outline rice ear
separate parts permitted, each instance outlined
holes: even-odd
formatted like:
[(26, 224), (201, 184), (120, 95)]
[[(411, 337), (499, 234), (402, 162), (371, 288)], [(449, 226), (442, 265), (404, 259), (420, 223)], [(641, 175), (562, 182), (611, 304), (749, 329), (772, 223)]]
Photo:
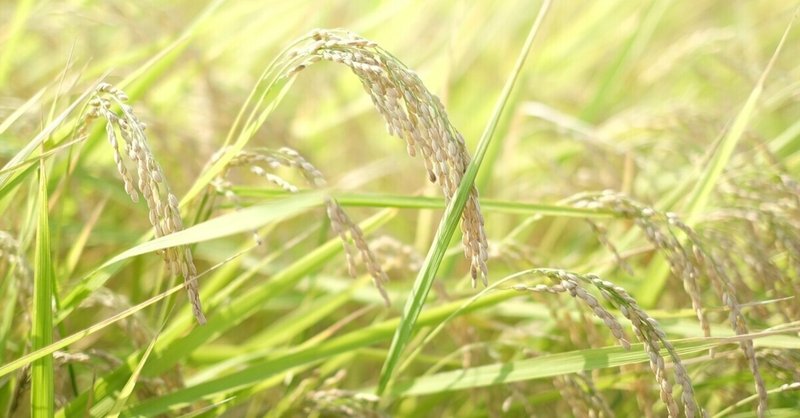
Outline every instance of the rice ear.
[(668, 415), (674, 418), (680, 416), (680, 409), (673, 395), (672, 384), (668, 378), (665, 360), (660, 352), (662, 348), (666, 350), (671, 360), (674, 371), (674, 380), (682, 389), (683, 410), (686, 417), (702, 416), (702, 412), (695, 398), (692, 383), (678, 353), (656, 321), (640, 307), (637, 301), (623, 288), (592, 274), (583, 275), (558, 269), (534, 269), (523, 272), (530, 275), (543, 276), (556, 283), (555, 285), (538, 284), (534, 285), (515, 284), (513, 290), (555, 294), (568, 292), (571, 296), (591, 309), (594, 314), (602, 320), (622, 346), (628, 349), (630, 346), (617, 319), (603, 307), (596, 298), (585, 289), (584, 284), (594, 287), (608, 303), (617, 308), (629, 320), (638, 339), (642, 342), (649, 357), (650, 366), (660, 389), (660, 397), (667, 407)]
[[(104, 119), (106, 123), (106, 135), (112, 150), (116, 167), (122, 179), (125, 191), (134, 202), (138, 202), (139, 195), (143, 196), (148, 208), (148, 216), (157, 238), (184, 229), (178, 205), (178, 199), (171, 191), (162, 170), (149, 146), (145, 132), (146, 126), (135, 114), (132, 107), (126, 104), (127, 94), (107, 83), (102, 83), (97, 86), (94, 96), (89, 100), (89, 109), (83, 117), (83, 129), (96, 118)], [(190, 249), (184, 246), (177, 248), (169, 248), (159, 252), (171, 274), (182, 274), (194, 316), (199, 324), (206, 324), (206, 319), (202, 309), (197, 281), (197, 272)], [(120, 151), (119, 137), (123, 138), (125, 153), (131, 165), (135, 166), (136, 182), (130, 173)], [(114, 110), (115, 106), (120, 109), (119, 114)]]
[[(226, 196), (236, 198), (229, 187), (223, 188), (227, 181), (224, 177), (231, 168), (249, 166), (250, 172), (259, 176), (288, 192), (293, 193), (300, 191), (295, 185), (273, 173), (269, 172), (264, 166), (271, 168), (276, 168), (281, 166), (293, 168), (300, 172), (311, 187), (323, 187), (327, 184), (321, 172), (298, 152), (292, 149), (284, 147), (276, 151), (265, 149), (258, 151), (252, 151), (244, 150), (239, 152), (230, 160), (221, 176), (214, 181), (214, 185)], [(388, 294), (384, 287), (384, 283), (388, 282), (388, 278), (375, 253), (371, 249), (359, 227), (352, 221), (338, 202), (333, 197), (327, 197), (325, 201), (326, 213), (331, 223), (331, 227), (341, 240), (344, 248), (348, 273), (353, 277), (357, 275), (356, 260), (358, 254), (373, 280), (375, 286), (387, 306), (391, 304)]]
[[(375, 43), (350, 32), (335, 30), (315, 30), (286, 55), (288, 69), (284, 76), (293, 75), (320, 61), (328, 61), (346, 65), (358, 77), (375, 107), (384, 118), (389, 134), (405, 140), (409, 156), (421, 155), (430, 181), (439, 184), (447, 202), (454, 196), (470, 159), (463, 137), (451, 123), (440, 100), (427, 89), (417, 74)], [(476, 188), (473, 187), (462, 215), (461, 229), (464, 235), (463, 244), (465, 256), (470, 263), (470, 271), (474, 288), (479, 277), (485, 286), (488, 282), (488, 246)]]

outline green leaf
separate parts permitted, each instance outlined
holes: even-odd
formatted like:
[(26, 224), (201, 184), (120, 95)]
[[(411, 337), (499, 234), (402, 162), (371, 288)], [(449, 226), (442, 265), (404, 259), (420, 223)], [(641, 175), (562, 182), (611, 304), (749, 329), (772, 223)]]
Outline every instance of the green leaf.
[[(157, 343), (150, 361), (146, 364), (142, 373), (148, 376), (157, 375), (172, 367), (207, 342), (234, 328), (260, 310), (267, 301), (290, 290), (303, 278), (342, 251), (341, 243), (337, 237), (318, 247), (295, 262), (280, 270), (263, 285), (239, 294), (234, 297), (225, 295), (219, 298), (212, 298), (208, 304), (210, 314), (207, 324), (201, 327), (194, 327), (194, 320), (188, 311), (171, 323)], [(122, 386), (130, 374), (130, 368), (122, 366), (96, 382), (95, 386), (58, 412), (57, 416), (72, 416), (79, 413), (85, 409), (91, 398), (98, 402), (112, 395), (114, 390)], [(365, 233), (373, 231), (393, 217), (396, 212), (391, 210), (385, 210), (358, 224)], [(132, 355), (139, 356), (138, 352)]]
[[(481, 209), (487, 212), (528, 215), (541, 215), (559, 217), (592, 218), (610, 218), (616, 216), (612, 211), (592, 208), (580, 208), (566, 205), (533, 203), (487, 199), (481, 199)], [(333, 195), (339, 204), (346, 207), (371, 207), (407, 209), (445, 209), (444, 199), (439, 197), (398, 195), (374, 193), (360, 193), (334, 192)], [(269, 198), (284, 197), (292, 193), (279, 190), (256, 187), (249, 187), (241, 186), (233, 188), (237, 195), (262, 198)]]
[[(81, 94), (78, 98), (71, 103), (69, 107), (65, 110), (57, 117), (49, 123), (21, 150), (3, 166), (3, 172), (0, 176), (0, 197), (8, 186), (9, 187), (9, 179), (13, 173), (5, 171), (6, 169), (17, 166), (25, 160), (35, 149), (46, 141), (50, 136), (66, 119), (94, 90), (90, 88)], [(21, 174), (18, 173), (12, 180)]]
[[(387, 340), (393, 335), (400, 321), (399, 317), (374, 324), (327, 341), (297, 350), (281, 351), (265, 356), (263, 360), (251, 364), (235, 372), (213, 379), (158, 397), (145, 400), (123, 412), (122, 416), (136, 416), (140, 415), (151, 416), (165, 413), (182, 406), (226, 392), (256, 384), (279, 373), (289, 370), (295, 367), (318, 363), (339, 354), (351, 352), (357, 349)], [(465, 306), (465, 300), (459, 300), (431, 309), (420, 315), (419, 320), (420, 325), (435, 325), (456, 312), (461, 315), (492, 307), (511, 298), (521, 296), (518, 292), (507, 291), (490, 294)]]
[(118, 255), (104, 263), (100, 268), (106, 267), (122, 260), (162, 249), (178, 246), (203, 242), (228, 236), (251, 231), (268, 223), (284, 220), (301, 213), (313, 207), (322, 205), (324, 193), (320, 192), (296, 194), (286, 199), (250, 207), (220, 216), (178, 232), (161, 237), (136, 246)]
[[(46, 173), (44, 162), (40, 163), (38, 219), (36, 238), (33, 309), (32, 316), (32, 350), (38, 350), (51, 344), (53, 337), (53, 314), (52, 310), (54, 283), (54, 269), (52, 263), (48, 211), (48, 199)], [(33, 362), (31, 376), (31, 414), (34, 418), (41, 417), (51, 417), (54, 412), (54, 367), (52, 355), (47, 355)]]
[[(551, 377), (599, 369), (620, 367), (626, 365), (645, 363), (649, 362), (649, 356), (644, 350), (642, 344), (633, 344), (630, 351), (618, 346), (593, 349), (587, 349), (541, 356), (534, 358), (450, 371), (422, 377), (408, 381), (396, 383), (390, 392), (393, 397), (408, 397), (491, 386)], [(701, 340), (689, 342), (675, 342), (675, 350), (682, 357), (707, 351), (725, 343)]]
[(142, 370), (156, 343), (160, 334), (160, 330), (154, 337), (135, 367), (133, 372), (117, 398), (110, 412), (106, 416), (109, 418), (117, 418), (131, 395)]

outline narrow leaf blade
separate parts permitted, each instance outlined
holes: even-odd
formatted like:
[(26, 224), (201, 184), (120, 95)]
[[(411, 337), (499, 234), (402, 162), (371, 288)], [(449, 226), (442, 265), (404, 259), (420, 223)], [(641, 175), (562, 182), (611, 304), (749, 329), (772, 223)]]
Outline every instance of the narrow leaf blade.
[[(32, 349), (36, 350), (52, 344), (53, 332), (52, 311), (54, 272), (52, 264), (48, 212), (48, 201), (46, 171), (43, 161), (40, 165), (39, 194), (39, 214), (36, 238), (34, 285), (32, 344)], [(54, 412), (54, 384), (53, 359), (52, 355), (47, 355), (32, 363), (32, 385), (31, 416), (36, 417), (51, 417)]]

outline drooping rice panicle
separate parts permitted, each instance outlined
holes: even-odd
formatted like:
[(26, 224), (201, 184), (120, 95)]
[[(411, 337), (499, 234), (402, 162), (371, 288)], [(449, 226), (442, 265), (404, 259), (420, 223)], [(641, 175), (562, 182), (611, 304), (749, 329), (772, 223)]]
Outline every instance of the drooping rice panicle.
[[(408, 152), (412, 157), (421, 153), (430, 181), (439, 184), (447, 202), (452, 198), (460, 183), (470, 159), (463, 137), (450, 122), (441, 101), (427, 89), (417, 75), (389, 53), (373, 42), (347, 31), (315, 30), (288, 53), (287, 74), (294, 74), (319, 61), (330, 61), (348, 66), (359, 79), (386, 123), (388, 132), (406, 141)], [(487, 285), (487, 273), (488, 246), (484, 228), (484, 220), (480, 210), (477, 190), (473, 187), (463, 213), (461, 226), (465, 256), (470, 262), (470, 270), (474, 287), (479, 277)]]
[(681, 359), (655, 319), (649, 316), (624, 289), (593, 274), (583, 275), (557, 269), (533, 269), (526, 271), (527, 274), (543, 276), (553, 281), (554, 285), (539, 284), (530, 286), (522, 284), (513, 286), (515, 290), (557, 294), (567, 292), (574, 298), (590, 308), (597, 317), (601, 319), (619, 342), (626, 350), (630, 346), (619, 323), (613, 315), (605, 309), (593, 295), (586, 291), (582, 284), (588, 284), (599, 290), (604, 299), (617, 308), (630, 321), (636, 336), (642, 342), (649, 357), (650, 365), (660, 389), (660, 396), (666, 406), (670, 417), (679, 417), (680, 409), (673, 395), (672, 384), (668, 378), (665, 360), (660, 353), (662, 347), (667, 351), (673, 364), (675, 382), (683, 389), (681, 397), (685, 416), (690, 417), (700, 416), (701, 411), (695, 398), (691, 381)]
[[(749, 331), (737, 297), (738, 292), (730, 275), (740, 273), (729, 263), (724, 263), (726, 257), (718, 251), (714, 251), (696, 231), (685, 223), (675, 213), (662, 213), (632, 200), (621, 194), (608, 191), (596, 195), (584, 195), (574, 200), (576, 205), (588, 207), (600, 207), (610, 209), (616, 213), (632, 220), (640, 228), (651, 243), (665, 254), (674, 275), (681, 279), (705, 334), (710, 336), (710, 326), (703, 309), (698, 281), (702, 276), (708, 279), (712, 288), (729, 312), (729, 324), (737, 335), (746, 335)], [(759, 369), (752, 340), (747, 339), (739, 342), (740, 347), (748, 363), (759, 399), (759, 415), (763, 414), (767, 407), (767, 397), (766, 388)], [(679, 238), (678, 232), (684, 235)]]
[(629, 319), (639, 340), (643, 342), (644, 346), (650, 357), (650, 364), (661, 386), (662, 400), (667, 404), (670, 415), (674, 417), (678, 417), (678, 409), (672, 397), (672, 386), (665, 377), (666, 372), (660, 352), (659, 344), (667, 351), (671, 359), (674, 372), (675, 381), (682, 389), (681, 399), (684, 406), (684, 413), (686, 417), (702, 416), (702, 411), (696, 401), (692, 384), (687, 372), (678, 354), (655, 319), (649, 316), (644, 310), (640, 308), (637, 301), (624, 289), (594, 275), (587, 275), (587, 277), (596, 288), (600, 290), (604, 298), (618, 308), (623, 315)]
[(673, 232), (663, 225), (670, 225), (666, 216), (650, 208), (633, 201), (621, 194), (607, 191), (600, 194), (581, 196), (575, 200), (574, 205), (581, 207), (608, 208), (625, 217), (632, 219), (643, 232), (649, 241), (664, 252), (673, 274), (681, 280), (684, 288), (689, 297), (697, 317), (706, 336), (710, 335), (710, 326), (704, 311), (698, 283), (700, 273), (690, 259), (690, 255)]
[[(295, 150), (284, 147), (276, 151), (262, 148), (257, 151), (243, 150), (234, 155), (220, 175), (212, 183), (214, 188), (238, 205), (238, 199), (232, 191), (226, 178), (229, 171), (237, 167), (249, 167), (249, 171), (288, 192), (295, 193), (299, 191), (298, 187), (276, 174), (268, 171), (281, 167), (288, 167), (297, 170), (311, 187), (318, 188), (326, 187), (327, 183), (320, 171)], [(348, 273), (354, 278), (357, 274), (356, 259), (359, 255), (362, 262), (366, 267), (386, 305), (390, 306), (390, 300), (383, 284), (388, 282), (388, 278), (376, 255), (367, 243), (362, 231), (350, 218), (338, 202), (329, 196), (325, 198), (326, 213), (331, 223), (331, 227), (341, 240), (344, 247)], [(223, 149), (212, 158), (212, 162), (226, 151)]]
[(516, 285), (514, 288), (519, 291), (530, 291), (540, 293), (550, 293), (554, 294), (563, 293), (569, 293), (572, 297), (586, 305), (606, 326), (610, 330), (621, 346), (626, 349), (630, 349), (630, 344), (626, 338), (621, 326), (614, 316), (602, 307), (597, 299), (578, 284), (578, 276), (569, 273), (556, 270), (535, 270), (530, 272), (533, 273), (543, 274), (558, 284), (552, 285), (539, 284), (534, 286)]
[[(106, 135), (112, 150), (117, 170), (123, 181), (124, 189), (133, 202), (138, 202), (140, 194), (144, 199), (148, 208), (150, 222), (154, 229), (156, 238), (183, 230), (183, 224), (178, 205), (178, 198), (172, 193), (162, 170), (150, 148), (145, 131), (147, 126), (139, 120), (130, 105), (126, 104), (127, 96), (124, 92), (107, 83), (102, 83), (97, 86), (95, 94), (89, 101), (89, 109), (84, 116), (83, 127), (87, 126), (95, 119), (99, 118), (105, 120)], [(206, 324), (206, 319), (202, 309), (197, 281), (197, 272), (190, 248), (182, 246), (169, 248), (159, 251), (171, 274), (182, 275), (194, 316), (199, 324)], [(136, 172), (135, 180), (122, 156), (126, 155)]]

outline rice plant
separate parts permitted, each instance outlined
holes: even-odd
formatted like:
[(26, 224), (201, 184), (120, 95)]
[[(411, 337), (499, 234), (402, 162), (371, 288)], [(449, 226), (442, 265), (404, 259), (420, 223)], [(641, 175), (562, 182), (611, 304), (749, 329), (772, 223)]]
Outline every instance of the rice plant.
[(433, 416), (718, 417), (791, 417), (800, 412), (800, 146), (797, 5), (776, 1), (731, 3), (510, 1), (495, 5), (447, 0), (424, 2), (106, 2), (21, 0), (0, 4), (0, 352), (0, 416), (405, 417)]

